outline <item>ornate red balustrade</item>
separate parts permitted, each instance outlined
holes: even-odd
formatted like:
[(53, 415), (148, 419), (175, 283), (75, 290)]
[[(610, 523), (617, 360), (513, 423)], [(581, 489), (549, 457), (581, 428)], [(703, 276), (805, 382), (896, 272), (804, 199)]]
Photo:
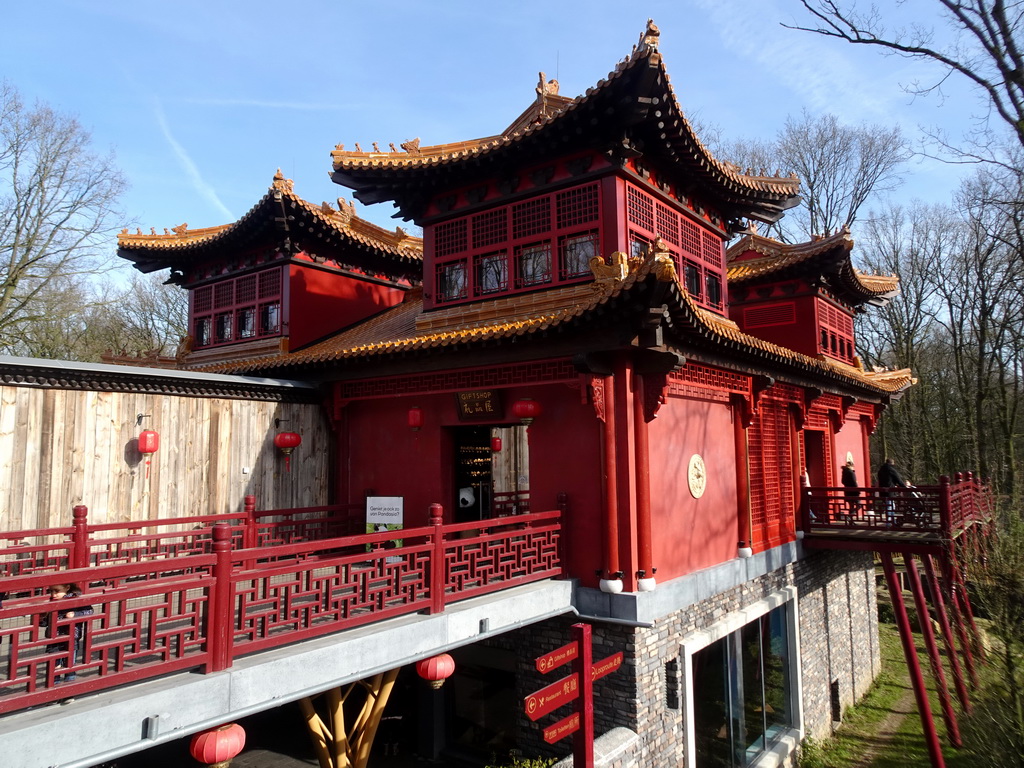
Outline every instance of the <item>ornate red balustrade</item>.
[(802, 492), (801, 521), (803, 531), (808, 535), (845, 536), (867, 535), (874, 539), (889, 537), (907, 538), (902, 534), (916, 534), (919, 540), (937, 542), (954, 538), (969, 525), (990, 523), (994, 509), (994, 498), (989, 488), (969, 474), (956, 475), (954, 482), (943, 476), (938, 485), (907, 488), (887, 488), (805, 487)]
[(85, 506), (74, 507), (72, 526), (58, 528), (25, 530), (0, 533), (0, 578), (79, 567), (134, 563), (212, 552), (212, 526), (219, 524), (229, 525), (234, 548), (248, 548), (353, 535), (365, 532), (363, 505), (331, 505), (281, 510), (259, 511), (255, 509), (255, 498), (249, 496), (243, 513), (196, 516), (145, 521), (91, 524), (87, 520), (88, 511)]
[[(427, 527), (298, 542), (298, 531), (326, 530), (323, 521), (278, 513), (266, 540), (292, 538), (292, 542), (238, 549), (238, 528), (223, 520), (209, 529), (210, 553), (183, 552), (177, 556), (106, 564), (61, 571), (60, 580), (85, 586), (83, 597), (54, 603), (44, 598), (46, 588), (57, 580), (52, 572), (26, 573), (4, 579), (5, 600), (0, 615), (0, 713), (186, 669), (221, 670), (240, 656), (406, 614), (443, 611), (448, 603), (530, 582), (561, 577), (561, 522), (563, 509), (480, 522), (442, 525), (439, 510)], [(81, 606), (91, 606), (93, 614), (67, 619), (65, 614)], [(82, 627), (81, 648), (72, 649), (77, 627)], [(68, 672), (78, 675), (74, 681), (58, 682)]]

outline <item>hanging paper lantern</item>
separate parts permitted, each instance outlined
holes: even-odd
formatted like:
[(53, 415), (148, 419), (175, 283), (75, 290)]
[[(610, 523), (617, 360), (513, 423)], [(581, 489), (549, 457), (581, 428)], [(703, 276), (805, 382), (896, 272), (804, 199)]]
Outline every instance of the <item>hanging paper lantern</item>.
[(414, 406), (408, 410), (408, 425), (413, 431), (417, 431), (423, 426), (423, 411), (418, 407)]
[(274, 439), (274, 445), (285, 455), (286, 469), (290, 473), (290, 455), (293, 450), (300, 445), (302, 439), (299, 434), (292, 432), (283, 432), (276, 435)]
[(502, 438), (499, 436), (492, 436), (491, 441), (491, 451), (496, 453), (502, 451)]
[(241, 752), (245, 744), (245, 730), (236, 723), (231, 723), (194, 735), (190, 743), (190, 753), (195, 760), (212, 768), (225, 768), (235, 756)]
[(517, 401), (513, 404), (513, 413), (524, 425), (528, 426), (541, 414), (541, 407), (538, 402), (529, 398), (524, 398)]
[(138, 450), (146, 459), (146, 477), (149, 477), (151, 461), (151, 455), (155, 453), (159, 448), (159, 434), (152, 430), (145, 430), (138, 436)]
[(455, 669), (454, 659), (448, 653), (444, 653), (416, 662), (416, 671), (418, 675), (429, 683), (432, 688), (436, 690), (442, 687), (446, 679), (452, 675)]

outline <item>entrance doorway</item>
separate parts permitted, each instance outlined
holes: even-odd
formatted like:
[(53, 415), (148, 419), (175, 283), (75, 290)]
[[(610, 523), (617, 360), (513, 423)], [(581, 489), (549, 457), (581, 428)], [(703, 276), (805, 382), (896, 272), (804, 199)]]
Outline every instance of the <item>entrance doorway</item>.
[(529, 452), (526, 426), (462, 426), (453, 429), (454, 471), (454, 519), (458, 523), (529, 512)]
[(825, 432), (818, 430), (805, 429), (803, 433), (804, 439), (804, 453), (810, 486), (823, 487), (829, 485), (825, 445), (826, 447)]

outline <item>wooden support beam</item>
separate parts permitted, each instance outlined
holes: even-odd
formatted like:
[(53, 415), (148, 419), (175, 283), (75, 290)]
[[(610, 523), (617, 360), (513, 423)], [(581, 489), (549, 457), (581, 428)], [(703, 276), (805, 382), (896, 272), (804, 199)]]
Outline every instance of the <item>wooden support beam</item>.
[(963, 710), (969, 714), (972, 708), (964, 679), (963, 669), (955, 646), (953, 633), (946, 607), (942, 589), (936, 574), (932, 560), (931, 555), (923, 555), (922, 560), (929, 585), (929, 589), (935, 606), (937, 618), (941, 631), (954, 680), (954, 685)]
[(932, 768), (945, 768), (944, 758), (942, 754), (919, 662), (912, 632), (902, 595), (902, 591), (893, 564), (892, 555), (888, 552), (882, 552), (881, 556), (884, 572), (894, 611), (896, 620), (918, 707)]
[(977, 689), (979, 681), (974, 662), (971, 644), (962, 615), (961, 604), (958, 596), (959, 588), (953, 576), (953, 567), (947, 552), (941, 554), (940, 565), (947, 588), (951, 597), (950, 604), (954, 627), (959, 640), (964, 659), (972, 685)]
[(958, 748), (962, 746), (962, 741), (955, 712), (952, 703), (933, 628), (928, 604), (926, 600), (916, 562), (912, 554), (904, 554), (905, 568), (917, 612), (921, 633), (924, 638), (933, 676), (937, 687), (946, 730), (951, 743)]

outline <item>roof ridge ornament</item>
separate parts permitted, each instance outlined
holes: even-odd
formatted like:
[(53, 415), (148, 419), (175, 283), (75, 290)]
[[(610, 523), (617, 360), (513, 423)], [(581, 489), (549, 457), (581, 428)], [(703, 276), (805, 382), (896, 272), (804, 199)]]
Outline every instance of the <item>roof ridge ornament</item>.
[(417, 137), (412, 140), (401, 143), (400, 147), (408, 153), (413, 154), (420, 154), (420, 138)]
[(280, 168), (278, 168), (273, 178), (272, 189), (275, 189), (289, 193), (293, 192), (293, 180), (285, 178)]
[(645, 54), (649, 52), (654, 53), (658, 52), (658, 47), (660, 35), (660, 30), (650, 17), (647, 22), (647, 26), (645, 30), (641, 35), (637, 46), (635, 50), (637, 54)]

